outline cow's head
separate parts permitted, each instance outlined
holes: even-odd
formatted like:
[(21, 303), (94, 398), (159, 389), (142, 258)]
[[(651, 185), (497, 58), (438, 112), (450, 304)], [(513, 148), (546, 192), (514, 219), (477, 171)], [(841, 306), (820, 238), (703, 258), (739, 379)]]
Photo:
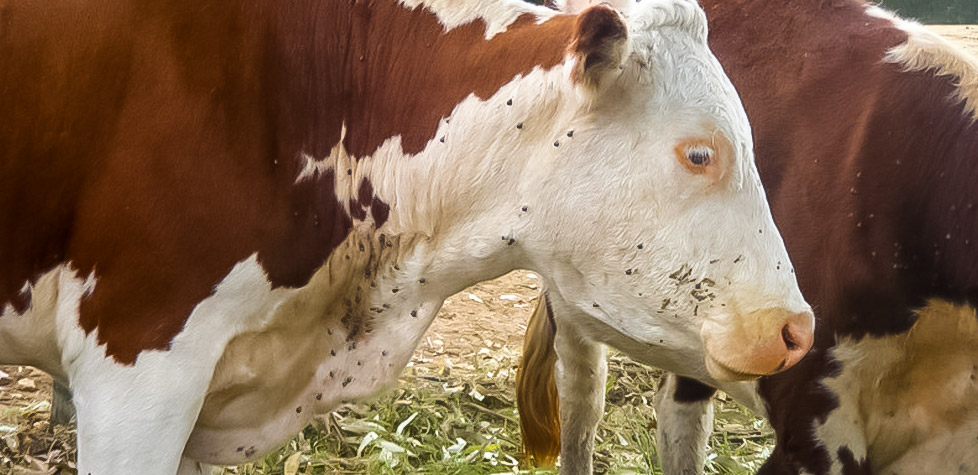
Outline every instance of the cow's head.
[(577, 310), (579, 324), (604, 329), (603, 340), (619, 347), (647, 346), (663, 355), (662, 366), (676, 371), (702, 374), (703, 350), (709, 375), (719, 379), (742, 379), (773, 373), (794, 365), (811, 348), (814, 318), (799, 290), (792, 266), (770, 212), (754, 161), (751, 132), (740, 99), (707, 45), (707, 22), (704, 14), (693, 1), (650, 1), (637, 4), (626, 16), (605, 5), (588, 7), (579, 15), (576, 36), (570, 49), (575, 62), (569, 74), (579, 97), (579, 108), (565, 128), (573, 133), (547, 157), (536, 161), (529, 171), (547, 210), (533, 259), (562, 299)]

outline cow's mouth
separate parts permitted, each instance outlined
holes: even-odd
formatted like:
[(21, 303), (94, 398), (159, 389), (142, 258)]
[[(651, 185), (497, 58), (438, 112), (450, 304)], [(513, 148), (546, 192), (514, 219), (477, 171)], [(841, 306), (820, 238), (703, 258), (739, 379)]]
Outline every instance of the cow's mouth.
[(706, 369), (711, 376), (719, 381), (744, 381), (757, 379), (764, 375), (738, 370), (726, 365), (707, 354), (705, 358)]

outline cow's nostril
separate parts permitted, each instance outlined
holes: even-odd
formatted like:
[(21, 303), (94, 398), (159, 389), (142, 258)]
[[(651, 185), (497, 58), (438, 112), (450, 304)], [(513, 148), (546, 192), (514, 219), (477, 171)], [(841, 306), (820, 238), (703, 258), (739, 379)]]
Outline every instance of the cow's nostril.
[(791, 332), (790, 328), (790, 324), (785, 324), (782, 329), (781, 333), (787, 350), (792, 351), (796, 350), (800, 348), (800, 346), (795, 339)]

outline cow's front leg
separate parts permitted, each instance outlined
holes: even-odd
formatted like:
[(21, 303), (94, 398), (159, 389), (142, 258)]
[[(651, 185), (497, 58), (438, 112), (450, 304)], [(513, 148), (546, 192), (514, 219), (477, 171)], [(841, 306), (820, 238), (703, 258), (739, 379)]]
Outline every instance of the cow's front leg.
[(714, 412), (712, 398), (716, 389), (693, 379), (683, 377), (669, 373), (663, 381), (654, 397), (657, 425), (656, 442), (661, 465), (665, 475), (696, 475), (702, 473), (706, 456), (707, 443), (713, 427)]
[(134, 367), (117, 366), (111, 371), (81, 372), (72, 379), (77, 423), (78, 473), (96, 475), (170, 475), (195, 473), (181, 468), (181, 456), (203, 402), (207, 384), (192, 366), (185, 369), (174, 365), (144, 365), (142, 360)]
[[(604, 392), (607, 376), (606, 346), (585, 337), (567, 321), (558, 323), (555, 344), (557, 355), (557, 385), (560, 404), (561, 426), (561, 454), (560, 471), (561, 475), (578, 474), (591, 474), (595, 432), (604, 410)], [(559, 309), (557, 315), (566, 315), (568, 311)]]

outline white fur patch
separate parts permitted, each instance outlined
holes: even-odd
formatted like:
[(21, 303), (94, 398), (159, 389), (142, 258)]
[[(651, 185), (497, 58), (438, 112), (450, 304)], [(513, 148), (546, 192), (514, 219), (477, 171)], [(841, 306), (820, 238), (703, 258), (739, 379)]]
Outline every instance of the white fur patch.
[(953, 78), (957, 89), (954, 100), (965, 103), (965, 110), (972, 120), (978, 120), (978, 59), (958, 46), (918, 23), (901, 18), (890, 12), (876, 6), (866, 8), (869, 15), (891, 21), (895, 26), (908, 34), (907, 42), (888, 50), (885, 61), (900, 65), (907, 71), (931, 71), (938, 76), (948, 76)]
[(412, 9), (422, 7), (434, 13), (447, 31), (477, 20), (482, 20), (486, 22), (485, 38), (490, 39), (496, 35), (503, 32), (520, 16), (524, 14), (530, 14), (536, 16), (541, 23), (554, 16), (555, 12), (547, 8), (513, 0), (478, 1), (470, 0), (463, 1), (453, 0), (399, 0), (404, 6)]

